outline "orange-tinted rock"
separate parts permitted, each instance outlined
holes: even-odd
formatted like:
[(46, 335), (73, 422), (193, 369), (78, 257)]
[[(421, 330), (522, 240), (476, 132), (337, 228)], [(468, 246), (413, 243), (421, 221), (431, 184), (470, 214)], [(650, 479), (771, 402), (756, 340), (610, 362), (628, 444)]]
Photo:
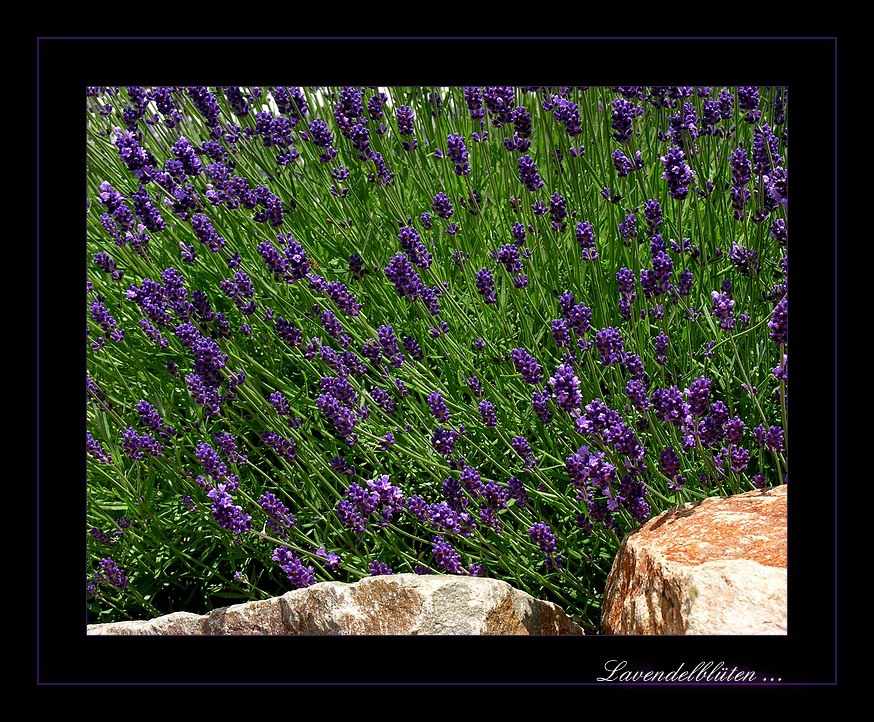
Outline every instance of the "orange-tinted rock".
[(607, 634), (739, 634), (787, 634), (787, 485), (767, 490), (750, 492), (729, 497), (717, 497), (683, 505), (655, 517), (624, 539), (608, 577), (602, 609), (602, 631)]

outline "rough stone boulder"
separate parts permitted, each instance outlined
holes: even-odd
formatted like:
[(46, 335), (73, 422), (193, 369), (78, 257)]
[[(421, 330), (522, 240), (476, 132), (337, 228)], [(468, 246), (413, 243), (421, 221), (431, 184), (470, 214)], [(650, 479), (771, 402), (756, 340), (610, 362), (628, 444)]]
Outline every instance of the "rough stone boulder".
[(363, 578), (355, 583), (325, 582), (289, 592), (280, 597), (221, 608), (202, 616), (185, 613), (176, 613), (151, 620), (88, 625), (87, 634), (156, 635), (533, 635), (580, 635), (584, 632), (561, 608), (550, 602), (538, 600), (500, 580), (449, 575), (396, 574)]
[(770, 489), (688, 503), (667, 511), (650, 520), (623, 540), (608, 577), (602, 608), (602, 633), (608, 634), (643, 635), (770, 635), (787, 633), (787, 484)]

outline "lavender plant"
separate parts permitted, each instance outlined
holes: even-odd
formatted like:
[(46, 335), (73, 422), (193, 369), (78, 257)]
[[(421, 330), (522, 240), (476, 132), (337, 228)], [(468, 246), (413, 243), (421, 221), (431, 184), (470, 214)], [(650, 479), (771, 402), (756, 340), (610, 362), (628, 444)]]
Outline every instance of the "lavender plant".
[(315, 582), (403, 572), (490, 576), (556, 603), (587, 626), (597, 627), (603, 583), (622, 536), (674, 504), (787, 482), (788, 286), (787, 143), (788, 94), (785, 88), (527, 87), (288, 87), (100, 87), (87, 92), (86, 454), (88, 459), (86, 541), (89, 621), (107, 621), (210, 608), (277, 595)]

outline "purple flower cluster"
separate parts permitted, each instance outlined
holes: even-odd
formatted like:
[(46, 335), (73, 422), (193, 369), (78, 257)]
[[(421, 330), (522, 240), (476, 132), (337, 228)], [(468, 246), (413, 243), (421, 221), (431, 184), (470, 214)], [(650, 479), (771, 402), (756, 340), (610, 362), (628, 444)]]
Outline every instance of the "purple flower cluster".
[(395, 413), (397, 407), (395, 402), (386, 391), (379, 387), (373, 387), (371, 391), (371, 396), (374, 402), (385, 412), (390, 415)]
[(520, 374), (525, 382), (531, 385), (538, 385), (542, 380), (542, 371), (541, 367), (533, 356), (523, 347), (514, 349), (511, 353), (511, 359), (517, 372)]
[(668, 192), (674, 198), (681, 201), (687, 197), (689, 190), (689, 186), (693, 180), (692, 170), (685, 160), (686, 156), (682, 148), (673, 145), (660, 159), (664, 166), (662, 177), (668, 184)]
[(129, 585), (129, 580), (126, 574), (120, 569), (115, 561), (111, 558), (105, 558), (98, 561), (101, 571), (94, 573), (94, 589), (98, 586), (107, 584), (113, 586), (119, 590), (124, 590)]
[[(396, 111), (396, 116), (398, 131), (401, 136), (406, 137), (412, 136), (414, 132), (414, 114), (411, 108), (405, 105), (400, 105)], [(405, 151), (410, 151), (415, 149), (419, 146), (415, 138), (411, 141), (403, 141), (402, 146)]]
[(289, 530), (298, 523), (293, 515), (281, 501), (275, 495), (270, 492), (264, 492), (259, 499), (258, 503), (268, 516), (267, 526), (282, 539), (287, 539)]
[(238, 270), (232, 279), (228, 279), (222, 280), (219, 284), (221, 289), (234, 303), (243, 315), (250, 315), (254, 312), (256, 307), (253, 299), (255, 292), (254, 287), (248, 274), (241, 270)]
[(581, 221), (577, 226), (575, 231), (577, 242), (582, 252), (584, 261), (594, 261), (598, 256), (598, 252), (595, 248), (595, 229), (589, 221)]
[(554, 118), (562, 124), (568, 134), (573, 137), (578, 135), (582, 132), (580, 111), (578, 105), (567, 99), (553, 94), (552, 99), (553, 104), (552, 111)]
[(243, 511), (241, 506), (234, 504), (230, 491), (231, 487), (236, 488), (235, 484), (218, 483), (206, 493), (213, 502), (211, 512), (214, 519), (220, 527), (236, 534), (244, 533), (251, 529), (251, 516)]
[(568, 213), (565, 198), (556, 192), (552, 194), (549, 200), (549, 211), (552, 222), (552, 226), (553, 230), (564, 230), (563, 220), (567, 217)]
[(176, 434), (175, 429), (165, 423), (152, 404), (145, 400), (141, 400), (135, 407), (141, 422), (144, 426), (152, 431), (156, 432), (165, 439)]
[(366, 489), (357, 483), (353, 483), (347, 488), (345, 498), (338, 502), (335, 509), (342, 524), (360, 534), (365, 531), (369, 518), (376, 514), (378, 518), (377, 525), (385, 526), (393, 519), (394, 514), (403, 510), (406, 503), (401, 490), (390, 483), (388, 475), (383, 475), (374, 480), (368, 481)]
[(423, 288), (423, 284), (418, 274), (410, 262), (406, 254), (401, 253), (392, 257), (384, 271), (387, 278), (394, 286), (399, 296), (409, 298), (413, 300), (420, 297)]
[(466, 149), (463, 136), (456, 133), (447, 135), (447, 154), (449, 158), (454, 164), (454, 171), (457, 176), (461, 176), (469, 174), (471, 169), (468, 159), (469, 155)]
[(509, 274), (518, 274), (522, 272), (523, 266), (519, 249), (516, 245), (512, 244), (506, 244), (500, 247), (495, 254), (496, 261), (506, 269)]
[(467, 379), (468, 385), (473, 392), (475, 397), (479, 398), (483, 396), (484, 392), (482, 384), (477, 376), (472, 376)]
[(649, 235), (652, 236), (656, 233), (663, 222), (663, 217), (661, 205), (657, 199), (650, 199), (645, 202), (643, 206), (644, 213), (644, 217), (646, 221)]
[(98, 202), (106, 208), (109, 213), (101, 215), (101, 222), (106, 230), (116, 241), (117, 246), (126, 243), (124, 234), (133, 231), (135, 226), (135, 217), (125, 203), (121, 194), (112, 188), (108, 181), (104, 181), (99, 187)]
[(394, 574), (393, 570), (385, 563), (377, 560), (373, 560), (368, 564), (371, 576), (392, 575)]
[(357, 301), (355, 296), (351, 293), (346, 285), (339, 281), (331, 281), (326, 284), (325, 291), (330, 298), (336, 303), (338, 307), (348, 315), (354, 317), (358, 315), (362, 307)]
[[(431, 266), (432, 256), (427, 250), (418, 233), (414, 228), (407, 226), (403, 226), (397, 236), (401, 247), (411, 261), (417, 266), (423, 269), (427, 269)], [(449, 203), (449, 216), (453, 212)], [(443, 196), (448, 204), (449, 199)], [(441, 217), (447, 218), (449, 217), (441, 214)], [(438, 199), (435, 195), (435, 205)], [(444, 194), (437, 194), (441, 196)]]
[(636, 152), (633, 160), (624, 154), (623, 149), (616, 149), (612, 155), (613, 164), (619, 177), (627, 177), (631, 173), (644, 167), (641, 151)]
[(316, 400), (316, 405), (319, 410), (327, 419), (331, 421), (337, 433), (351, 446), (357, 442), (357, 434), (353, 433), (358, 420), (355, 412), (332, 393), (323, 393)]
[(457, 574), (461, 573), (463, 568), (460, 555), (441, 535), (434, 535), (433, 540), (432, 551), (438, 568), (449, 574)]
[(497, 303), (497, 297), (495, 289), (494, 280), (491, 271), (486, 268), (482, 268), (476, 273), (475, 282), (477, 292), (482, 296), (485, 303), (489, 304), (493, 304)]
[(453, 215), (454, 211), (450, 198), (444, 192), (438, 192), (433, 198), (431, 209), (442, 219), (448, 219)]
[(121, 280), (124, 275), (124, 271), (117, 269), (115, 261), (110, 256), (104, 252), (98, 252), (93, 258), (95, 265), (109, 275), (115, 281)]
[(249, 460), (246, 455), (239, 452), (236, 443), (232, 434), (217, 432), (214, 436), (215, 442), (221, 452), (233, 464), (245, 463)]
[(89, 310), (92, 320), (99, 324), (103, 330), (113, 342), (121, 342), (124, 338), (124, 329), (117, 328), (117, 322), (110, 314), (108, 310), (102, 302), (98, 300), (91, 303)]
[(534, 192), (543, 186), (544, 182), (538, 173), (536, 167), (534, 160), (528, 155), (522, 155), (517, 162), (519, 179), (529, 192)]
[(489, 112), (490, 122), (493, 127), (499, 127), (512, 122), (512, 112), (515, 106), (515, 91), (513, 87), (507, 86), (485, 86), (482, 91), (483, 100)]
[(125, 430), (120, 432), (122, 439), (122, 446), (125, 453), (131, 460), (136, 461), (141, 460), (145, 454), (157, 457), (163, 456), (163, 447), (159, 441), (149, 433), (140, 434), (132, 427), (127, 427)]
[(432, 413), (437, 420), (441, 422), (448, 423), (450, 420), (450, 413), (446, 405), (442, 394), (438, 391), (433, 391), (426, 399)]
[(341, 557), (332, 551), (328, 552), (323, 545), (315, 551), (315, 554), (320, 557), (325, 559), (325, 565), (333, 571), (337, 571), (341, 562)]
[(489, 400), (484, 400), (479, 404), (478, 408), (480, 415), (485, 426), (490, 427), (496, 427), (498, 423), (495, 406)]
[(381, 350), (389, 360), (392, 366), (397, 368), (402, 367), (405, 357), (399, 350), (397, 337), (393, 328), (389, 325), (384, 325), (377, 328), (377, 333)]
[(542, 391), (532, 391), (532, 407), (541, 423), (547, 425), (552, 422), (553, 417), (549, 404), (552, 395), (547, 388)]
[(584, 407), (585, 413), (576, 418), (575, 423), (576, 431), (581, 434), (589, 434), (596, 433), (603, 434), (608, 428), (621, 422), (621, 418), (619, 414), (604, 404), (600, 399), (596, 398)]
[(163, 230), (166, 225), (159, 210), (153, 203), (147, 190), (141, 185), (138, 191), (131, 194), (131, 198), (136, 216), (149, 231), (156, 232)]
[(788, 343), (788, 296), (783, 296), (773, 310), (770, 320), (768, 321), (769, 337), (775, 344), (784, 344)]
[(602, 522), (607, 528), (612, 528), (616, 524), (611, 514), (619, 508), (619, 501), (614, 495), (614, 486), (617, 481), (616, 467), (606, 459), (605, 453), (599, 451), (591, 452), (588, 446), (583, 446), (564, 460), (571, 481), (577, 492), (577, 498), (587, 504), (589, 517), (593, 520)]
[(708, 408), (710, 397), (710, 392), (711, 380), (705, 377), (697, 377), (692, 382), (686, 392), (687, 399), (690, 413), (696, 416), (703, 416), (706, 412)]
[(726, 330), (731, 330), (735, 327), (736, 320), (733, 315), (733, 311), (735, 306), (735, 301), (729, 294), (712, 291), (711, 294), (713, 316), (719, 321), (719, 328)]
[(633, 271), (623, 266), (615, 275), (620, 292), (619, 311), (623, 319), (627, 321), (631, 318), (632, 312), (632, 306), (637, 297), (634, 287), (635, 280)]
[(573, 366), (567, 363), (563, 363), (557, 367), (555, 374), (549, 380), (549, 384), (553, 387), (552, 396), (558, 406), (568, 412), (572, 412), (579, 407), (582, 401), (582, 396), (579, 390), (580, 381), (576, 376)]
[(447, 429), (439, 425), (434, 431), (432, 435), (431, 441), (435, 450), (442, 455), (447, 456), (451, 455), (454, 449), (455, 444), (460, 435), (460, 433), (454, 429)]
[(273, 450), (276, 454), (290, 462), (295, 461), (297, 457), (296, 452), (297, 446), (294, 439), (284, 437), (272, 431), (269, 430), (262, 433), (261, 439), (267, 447)]
[(332, 147), (333, 143), (333, 135), (325, 122), (320, 119), (316, 119), (309, 124), (306, 138), (312, 142), (319, 148), (325, 149), (320, 153), (319, 160), (324, 163), (329, 162), (337, 156), (337, 151)]
[(522, 459), (524, 471), (532, 471), (537, 464), (537, 461), (535, 457), (528, 441), (524, 436), (516, 436), (511, 439), (511, 444), (513, 448)]
[(611, 126), (614, 132), (613, 137), (616, 141), (623, 144), (629, 141), (633, 132), (633, 120), (643, 114), (643, 109), (630, 101), (623, 98), (617, 98), (612, 102), (611, 119)]
[(609, 365), (620, 363), (624, 360), (624, 342), (620, 331), (616, 328), (610, 327), (605, 327), (596, 332), (595, 339), (595, 343), (599, 353), (602, 364)]
[(111, 464), (112, 460), (111, 455), (107, 452), (105, 450), (99, 440), (94, 437), (90, 433), (86, 433), (86, 450), (90, 456), (102, 464)]
[(669, 122), (668, 139), (675, 145), (680, 148), (687, 148), (691, 149), (695, 148), (694, 141), (699, 134), (698, 126), (700, 121), (693, 105), (689, 103), (684, 103), (678, 106), (680, 112), (669, 118)]
[(544, 522), (537, 522), (527, 530), (530, 538), (532, 542), (538, 544), (539, 548), (546, 556), (545, 563), (547, 570), (557, 569), (563, 567), (563, 558), (556, 554), (557, 549), (556, 538), (550, 527)]
[(120, 128), (115, 128), (115, 137), (112, 143), (117, 146), (120, 159), (136, 179), (148, 178), (149, 173), (154, 169), (155, 159), (139, 144), (136, 134), (130, 131), (124, 131)]
[(271, 558), (278, 563), (287, 576), (291, 584), (295, 589), (308, 587), (315, 583), (315, 578), (313, 566), (305, 566), (304, 564), (295, 553), (285, 546), (276, 547)]

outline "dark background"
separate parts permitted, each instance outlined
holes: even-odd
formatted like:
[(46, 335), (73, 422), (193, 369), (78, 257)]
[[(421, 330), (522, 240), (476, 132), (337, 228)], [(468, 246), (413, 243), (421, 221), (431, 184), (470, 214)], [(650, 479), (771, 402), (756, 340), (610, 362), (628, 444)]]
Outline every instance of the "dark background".
[[(620, 690), (617, 684), (595, 683), (609, 660), (628, 660), (628, 669), (689, 670), (702, 660), (756, 672), (756, 679), (780, 677), (782, 686), (831, 686), (837, 683), (837, 374), (837, 59), (856, 60), (835, 37), (747, 39), (481, 38), (353, 39), (63, 38), (55, 35), (35, 37), (37, 91), (34, 128), (37, 157), (36, 279), (37, 389), (35, 666), (37, 686), (174, 684), (379, 685), (430, 685), (420, 699), (440, 694), (439, 685), (511, 686), (494, 694), (541, 697), (552, 692), (528, 686), (578, 686), (581, 702), (590, 684)], [(774, 637), (89, 637), (85, 635), (84, 547), (85, 489), (84, 293), (85, 289), (85, 87), (100, 85), (628, 85), (789, 86), (790, 199), (790, 303), (793, 496), (789, 498), (789, 635)], [(294, 701), (259, 712), (294, 712)], [(360, 700), (375, 700), (381, 692), (361, 690)], [(594, 710), (584, 703), (572, 713), (581, 717)], [(684, 694), (689, 688), (662, 684)]]

